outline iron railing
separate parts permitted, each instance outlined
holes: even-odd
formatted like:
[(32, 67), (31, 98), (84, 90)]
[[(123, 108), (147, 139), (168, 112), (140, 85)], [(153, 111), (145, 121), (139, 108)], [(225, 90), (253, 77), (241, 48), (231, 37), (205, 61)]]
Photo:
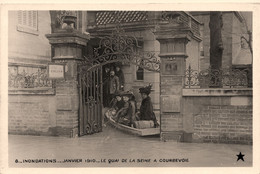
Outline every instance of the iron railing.
[(252, 87), (252, 68), (237, 69), (233, 68), (213, 69), (210, 68), (205, 70), (200, 71), (196, 70), (193, 69), (189, 66), (185, 74), (185, 87), (188, 88), (231, 88), (248, 87)]
[(7, 69), (9, 70), (8, 77), (8, 85), (9, 89), (13, 89), (13, 88), (17, 89), (30, 88), (37, 88), (48, 87), (52, 87), (52, 81), (48, 79), (47, 75), (47, 71), (46, 67), (42, 68), (37, 68), (37, 71), (31, 72), (25, 70), (24, 68), (22, 72), (20, 72), (18, 71), (18, 67), (14, 66), (12, 66)]

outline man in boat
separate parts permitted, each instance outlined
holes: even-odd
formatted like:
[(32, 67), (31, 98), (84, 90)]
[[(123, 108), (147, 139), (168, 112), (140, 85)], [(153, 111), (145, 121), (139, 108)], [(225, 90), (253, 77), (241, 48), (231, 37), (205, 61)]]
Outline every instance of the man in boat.
[(114, 119), (115, 121), (117, 118), (117, 112), (124, 107), (125, 103), (123, 100), (121, 95), (122, 91), (119, 91), (115, 93), (115, 96), (110, 103), (109, 106), (105, 112), (105, 115), (106, 113), (107, 117), (110, 117)]
[(117, 113), (116, 117), (116, 121), (120, 123), (128, 126), (133, 127), (133, 122), (135, 121), (136, 105), (135, 101), (131, 99), (133, 99), (133, 93), (129, 91), (126, 91), (121, 94), (125, 103), (124, 102), (124, 107), (120, 109)]
[(110, 108), (112, 109), (110, 109), (113, 113), (112, 115), (114, 116), (120, 109), (124, 107), (124, 103), (126, 103), (122, 100), (121, 91), (120, 93), (119, 91), (115, 93), (115, 96), (112, 100), (110, 104)]
[(138, 120), (152, 120), (154, 123), (154, 127), (158, 127), (159, 125), (157, 121), (156, 117), (153, 111), (153, 105), (151, 99), (149, 95), (151, 91), (152, 86), (150, 83), (149, 85), (145, 87), (139, 88), (139, 93), (141, 94), (142, 100), (140, 108), (140, 112), (136, 114), (137, 121)]

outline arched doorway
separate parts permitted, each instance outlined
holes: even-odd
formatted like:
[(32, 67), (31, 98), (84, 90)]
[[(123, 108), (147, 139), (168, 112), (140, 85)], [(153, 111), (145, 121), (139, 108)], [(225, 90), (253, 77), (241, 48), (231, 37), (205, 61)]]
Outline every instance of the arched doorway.
[(79, 115), (79, 136), (96, 133), (102, 131), (102, 118), (103, 120), (102, 112), (104, 97), (108, 97), (103, 95), (103, 66), (119, 62), (123, 64), (132, 64), (149, 71), (160, 72), (160, 60), (156, 57), (154, 53), (138, 51), (139, 46), (136, 37), (126, 35), (124, 31), (121, 28), (117, 27), (111, 35), (98, 38), (99, 42), (97, 47), (93, 49), (93, 55), (85, 56), (85, 62), (79, 66), (79, 97), (80, 102)]

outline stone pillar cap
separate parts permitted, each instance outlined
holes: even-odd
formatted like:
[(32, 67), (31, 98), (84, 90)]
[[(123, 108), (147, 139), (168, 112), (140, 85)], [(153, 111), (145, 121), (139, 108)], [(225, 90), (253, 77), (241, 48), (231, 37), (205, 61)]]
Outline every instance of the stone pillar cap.
[(64, 30), (60, 30), (62, 31), (50, 34), (48, 34), (44, 35), (49, 39), (50, 44), (58, 44), (71, 43), (75, 43), (77, 44), (86, 46), (88, 40), (90, 40), (90, 35), (84, 34), (76, 30), (75, 30), (71, 32)]

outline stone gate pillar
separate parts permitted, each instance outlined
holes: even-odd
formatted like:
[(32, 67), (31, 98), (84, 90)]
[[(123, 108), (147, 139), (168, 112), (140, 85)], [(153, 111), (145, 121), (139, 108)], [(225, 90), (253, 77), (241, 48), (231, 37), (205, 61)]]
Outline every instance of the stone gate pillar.
[(52, 134), (61, 136), (74, 137), (78, 134), (78, 125), (79, 99), (78, 84), (77, 73), (77, 69), (78, 65), (83, 59), (83, 49), (86, 45), (88, 40), (90, 36), (82, 34), (76, 30), (61, 30), (56, 33), (48, 34), (46, 36), (49, 40), (49, 42), (54, 50), (52, 62), (57, 63), (61, 63), (65, 65), (65, 79), (59, 80), (55, 80), (56, 90), (56, 106), (52, 106), (56, 108), (56, 127), (52, 127)]
[(161, 139), (165, 141), (170, 140), (183, 141), (186, 135), (188, 134), (184, 134), (183, 127), (182, 97), (182, 90), (184, 87), (185, 78), (186, 60), (185, 60), (188, 56), (186, 53), (186, 45), (190, 39), (190, 28), (181, 26), (177, 24), (173, 24), (169, 23), (169, 24), (162, 25), (156, 30), (155, 34), (156, 38), (160, 43), (160, 52), (159, 56), (161, 59), (161, 69), (160, 76), (161, 80), (160, 89), (161, 97), (160, 95), (161, 105)]

